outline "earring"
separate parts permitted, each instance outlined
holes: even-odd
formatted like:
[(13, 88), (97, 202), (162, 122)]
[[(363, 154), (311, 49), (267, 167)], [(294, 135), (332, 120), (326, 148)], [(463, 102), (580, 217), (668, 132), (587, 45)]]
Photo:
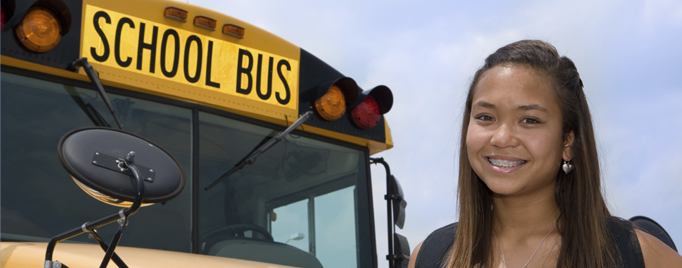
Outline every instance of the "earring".
[(562, 167), (562, 168), (566, 175), (570, 174), (574, 169), (573, 163), (572, 165), (570, 161), (570, 160), (568, 161), (564, 161)]

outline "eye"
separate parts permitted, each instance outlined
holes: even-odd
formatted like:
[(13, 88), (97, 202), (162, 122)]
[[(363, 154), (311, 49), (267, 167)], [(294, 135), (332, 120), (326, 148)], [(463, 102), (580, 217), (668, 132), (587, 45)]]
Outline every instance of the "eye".
[(521, 122), (521, 123), (532, 124), (538, 124), (542, 123), (536, 118), (532, 117), (525, 117)]
[(474, 117), (476, 120), (485, 121), (494, 121), (494, 118), (492, 116), (485, 114), (481, 114), (479, 115), (478, 115)]

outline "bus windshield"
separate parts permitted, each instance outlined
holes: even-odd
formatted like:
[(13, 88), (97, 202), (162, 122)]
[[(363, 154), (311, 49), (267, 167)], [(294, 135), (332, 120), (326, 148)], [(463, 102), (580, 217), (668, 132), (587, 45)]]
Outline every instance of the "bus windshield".
[[(248, 165), (209, 190), (204, 189), (234, 166), (264, 141), (277, 135), (284, 128), (199, 105), (149, 95), (108, 88), (110, 99), (124, 130), (144, 137), (166, 149), (181, 165), (187, 179), (186, 186), (179, 196), (170, 201), (141, 208), (131, 219), (119, 245), (125, 246), (196, 253), (305, 267), (365, 267), (372, 257), (362, 256), (363, 249), (371, 249), (372, 224), (369, 197), (368, 150), (363, 147), (297, 132), (287, 135), (282, 141), (260, 156), (254, 164)], [(92, 199), (75, 184), (60, 164), (57, 154), (57, 145), (62, 135), (74, 129), (93, 126), (116, 126), (101, 97), (88, 83), (58, 78), (46, 78), (41, 74), (3, 68), (1, 100), (2, 118), (1, 221), (3, 241), (48, 241), (52, 236), (112, 213), (118, 209)], [(118, 228), (112, 224), (97, 230), (107, 240)], [(84, 234), (67, 240), (84, 243), (95, 243)]]

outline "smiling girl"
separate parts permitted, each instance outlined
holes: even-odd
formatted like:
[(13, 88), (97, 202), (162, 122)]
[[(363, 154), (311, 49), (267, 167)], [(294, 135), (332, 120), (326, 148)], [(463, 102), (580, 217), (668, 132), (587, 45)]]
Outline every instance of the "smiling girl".
[(545, 42), (533, 40), (523, 40), (500, 48), (486, 59), (484, 66), (476, 72), (468, 93), (462, 127), (458, 188), (459, 222), (437, 230), (415, 248), (409, 267), (460, 268), (481, 267), (520, 268), (533, 267), (590, 268), (613, 267), (682, 267), (682, 257), (662, 242), (650, 235), (633, 227), (631, 223), (611, 215), (602, 195), (598, 158), (591, 118), (580, 77), (573, 62), (565, 57), (560, 57), (553, 46)]

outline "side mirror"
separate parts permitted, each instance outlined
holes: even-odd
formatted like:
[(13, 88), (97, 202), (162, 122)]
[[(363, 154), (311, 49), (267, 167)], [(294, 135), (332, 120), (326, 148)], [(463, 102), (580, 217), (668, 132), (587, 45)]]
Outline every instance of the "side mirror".
[(95, 127), (74, 130), (64, 135), (59, 143), (58, 152), (61, 163), (77, 184), (90, 195), (101, 201), (111, 205), (129, 207), (137, 196), (135, 184), (130, 181), (134, 179), (131, 169), (125, 166), (126, 158), (130, 152), (134, 152), (134, 163), (144, 182), (144, 195), (141, 199), (145, 205), (167, 201), (179, 195), (185, 184), (185, 178), (178, 161), (163, 149), (150, 141), (130, 133), (116, 129)]
[(393, 267), (407, 268), (409, 263), (410, 255), (410, 249), (409, 244), (407, 238), (399, 234), (395, 233), (394, 236), (394, 256), (395, 266)]
[(401, 229), (404, 227), (405, 217), (405, 210), (407, 203), (403, 197), (403, 192), (401, 186), (392, 174), (390, 177), (391, 191), (391, 195), (393, 211), (393, 219), (394, 223), (397, 227)]
[(383, 158), (370, 158), (370, 163), (377, 164), (381, 164), (385, 167), (386, 171), (387, 194), (384, 196), (387, 203), (388, 241), (388, 255), (386, 256), (389, 263), (389, 268), (394, 268), (399, 267), (406, 268), (409, 262), (411, 252), (407, 238), (395, 232), (395, 227), (402, 229), (405, 221), (405, 210), (407, 203), (404, 199), (402, 188), (396, 178), (391, 174), (389, 166)]
[[(141, 206), (170, 200), (180, 194), (185, 184), (185, 178), (178, 161), (162, 148), (143, 138), (121, 130), (107, 128), (94, 127), (73, 130), (63, 136), (59, 143), (58, 153), (61, 163), (81, 189), (102, 202), (117, 206), (125, 207), (107, 217), (85, 223), (75, 228), (55, 236), (48, 242), (44, 267), (49, 268), (62, 267), (62, 263), (51, 261), (56, 243), (84, 233), (90, 233), (92, 238), (98, 242), (105, 253), (101, 267), (105, 267), (111, 259), (120, 267), (127, 267), (114, 251), (128, 222), (128, 218), (135, 213)], [(118, 221), (119, 229), (108, 245), (98, 234), (96, 228)]]

